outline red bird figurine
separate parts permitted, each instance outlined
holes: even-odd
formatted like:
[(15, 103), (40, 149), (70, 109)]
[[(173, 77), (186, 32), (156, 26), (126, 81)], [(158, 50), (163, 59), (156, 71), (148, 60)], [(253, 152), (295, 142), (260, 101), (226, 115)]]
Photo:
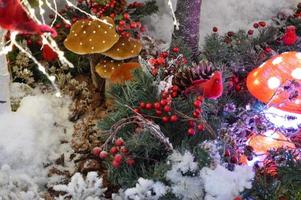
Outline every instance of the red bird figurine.
[(52, 28), (46, 25), (42, 25), (37, 23), (32, 19), (29, 17), (24, 8), (20, 2), (20, 0), (0, 0), (0, 27), (9, 31), (16, 31), (20, 33), (31, 34), (38, 34), (40, 35), (46, 32), (47, 32), (51, 33), (52, 37), (56, 37), (57, 36), (57, 32)]
[(282, 38), (283, 43), (288, 46), (294, 45), (296, 42), (298, 38), (297, 34), (296, 33), (296, 27), (292, 25), (290, 26), (289, 26), (286, 28), (284, 36)]
[(215, 71), (209, 80), (198, 80), (193, 82), (193, 85), (185, 90), (184, 93), (186, 95), (190, 93), (196, 93), (203, 96), (203, 97), (211, 99), (216, 99), (220, 97), (222, 95), (223, 91), (223, 87), (222, 74), (220, 71)]

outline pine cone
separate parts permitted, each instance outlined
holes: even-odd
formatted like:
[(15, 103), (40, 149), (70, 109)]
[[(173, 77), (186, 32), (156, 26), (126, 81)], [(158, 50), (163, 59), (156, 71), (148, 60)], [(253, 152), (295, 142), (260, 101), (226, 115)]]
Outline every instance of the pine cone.
[(192, 85), (194, 81), (199, 80), (209, 80), (213, 72), (211, 68), (211, 63), (210, 63), (206, 61), (201, 61), (197, 66), (186, 68), (181, 71), (178, 72), (174, 75), (172, 83), (174, 85), (179, 87), (179, 89), (184, 90)]

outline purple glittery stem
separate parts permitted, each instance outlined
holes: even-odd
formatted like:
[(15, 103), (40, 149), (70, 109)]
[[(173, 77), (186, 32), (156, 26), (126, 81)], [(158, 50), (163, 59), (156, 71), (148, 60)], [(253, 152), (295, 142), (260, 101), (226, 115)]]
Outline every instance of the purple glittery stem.
[(184, 39), (184, 41), (188, 47), (192, 49), (192, 56), (195, 60), (199, 53), (198, 49), (199, 45), (199, 30), (200, 20), (201, 6), (202, 0), (178, 0), (177, 7), (176, 15), (178, 20), (180, 24), (180, 29), (175, 31), (175, 37), (180, 37)]

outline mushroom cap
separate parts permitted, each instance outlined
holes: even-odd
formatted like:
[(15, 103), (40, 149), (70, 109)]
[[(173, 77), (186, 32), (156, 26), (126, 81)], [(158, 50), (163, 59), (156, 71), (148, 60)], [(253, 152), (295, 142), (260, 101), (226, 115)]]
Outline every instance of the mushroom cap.
[(264, 63), (259, 67), (255, 69), (248, 74), (247, 81), (247, 87), (250, 93), (254, 96), (259, 100), (272, 106), (282, 110), (294, 113), (301, 113), (301, 87), (297, 87), (294, 89), (298, 90), (299, 96), (290, 100), (289, 98), (291, 94), (288, 90), (284, 90), (283, 86), (291, 82), (289, 81), (294, 81), (301, 86), (301, 53), (297, 52), (287, 52), (273, 57)]
[(291, 142), (289, 141), (287, 137), (282, 134), (283, 133), (272, 131), (274, 130), (269, 130), (263, 135), (259, 135), (255, 134), (250, 137), (247, 142), (247, 144), (253, 148), (255, 153), (265, 153), (270, 150), (273, 149), (281, 148), (282, 147), (295, 148), (295, 145)]
[(102, 53), (104, 55), (116, 60), (122, 60), (132, 58), (138, 56), (142, 49), (142, 45), (140, 41), (132, 38), (129, 38), (121, 37), (117, 43), (111, 48), (107, 51)]
[[(101, 19), (102, 21), (98, 20), (88, 20), (86, 19), (78, 21), (72, 25), (70, 32), (64, 42), (65, 47), (69, 50), (77, 54), (83, 55), (86, 54), (101, 53), (106, 51), (112, 47), (119, 39), (119, 35), (116, 33), (115, 28), (114, 20), (109, 17), (102, 17)], [(104, 19), (108, 24), (102, 22)]]
[(117, 61), (109, 59), (104, 59), (97, 64), (96, 69), (97, 74), (101, 77), (107, 79), (111, 80), (114, 83), (122, 83), (124, 82), (132, 79), (131, 71), (134, 69), (139, 67), (140, 65), (139, 63), (133, 62), (124, 63), (123, 61)]

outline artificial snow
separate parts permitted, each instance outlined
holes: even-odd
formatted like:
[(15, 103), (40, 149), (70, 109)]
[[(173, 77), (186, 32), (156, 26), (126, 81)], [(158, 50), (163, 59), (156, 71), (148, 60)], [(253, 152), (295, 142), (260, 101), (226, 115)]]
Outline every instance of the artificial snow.
[(157, 200), (161, 197), (165, 195), (167, 191), (166, 188), (166, 187), (163, 183), (159, 182), (154, 182), (153, 180), (143, 179), (145, 178), (140, 178), (139, 177), (138, 182), (134, 188), (130, 188), (124, 191), (124, 196), (126, 200)]
[(244, 191), (244, 189), (249, 189), (252, 187), (252, 183), (255, 173), (253, 172), (252, 167), (246, 166), (236, 166), (234, 171), (230, 171), (221, 165), (217, 165), (215, 169), (211, 169), (206, 167), (201, 170), (200, 175), (204, 183), (204, 187), (206, 192), (205, 200), (218, 200), (233, 199), (239, 195), (239, 193)]
[[(42, 94), (34, 96), (28, 96), (22, 99), (20, 106), (16, 112), (11, 112), (0, 114), (0, 163), (1, 173), (5, 170), (11, 172), (12, 176), (11, 175), (7, 181), (19, 180), (21, 176), (21, 180), (26, 179), (28, 183), (34, 184), (38, 185), (39, 191), (48, 183), (48, 170), (45, 166), (51, 164), (64, 153), (67, 154), (71, 152), (71, 147), (67, 144), (61, 144), (61, 141), (70, 141), (73, 130), (73, 124), (68, 121), (69, 103), (69, 99), (65, 98), (57, 98), (52, 95)], [(7, 192), (2, 188), (0, 195), (3, 199), (8, 198), (9, 190)]]
[(98, 176), (97, 172), (89, 172), (86, 178), (83, 177), (81, 173), (76, 173), (72, 176), (71, 181), (67, 184), (69, 185), (55, 185), (53, 188), (54, 190), (63, 192), (67, 193), (65, 195), (61, 195), (57, 198), (55, 199), (59, 200), (63, 200), (68, 196), (72, 197), (72, 200), (98, 200), (105, 199), (104, 197), (104, 193), (106, 190), (106, 188), (103, 188), (103, 179)]
[(191, 153), (187, 151), (183, 154), (179, 152), (175, 151), (169, 158), (169, 162), (172, 166), (170, 170), (166, 174), (166, 178), (171, 184), (171, 190), (173, 194), (177, 197), (183, 200), (199, 199), (203, 199), (203, 183), (202, 179), (198, 176), (199, 170), (197, 162), (194, 162), (194, 157)]
[(220, 33), (225, 33), (229, 31), (237, 31), (241, 29), (246, 30), (253, 28), (252, 24), (256, 21), (263, 20), (268, 20), (279, 12), (290, 8), (294, 8), (299, 1), (297, 0), (245, 0), (203, 0), (202, 3), (201, 17), (200, 30), (200, 34), (201, 44), (204, 40), (204, 37), (212, 32), (213, 27), (218, 27)]

